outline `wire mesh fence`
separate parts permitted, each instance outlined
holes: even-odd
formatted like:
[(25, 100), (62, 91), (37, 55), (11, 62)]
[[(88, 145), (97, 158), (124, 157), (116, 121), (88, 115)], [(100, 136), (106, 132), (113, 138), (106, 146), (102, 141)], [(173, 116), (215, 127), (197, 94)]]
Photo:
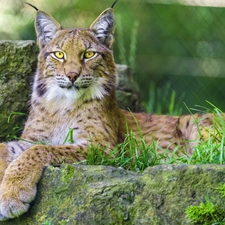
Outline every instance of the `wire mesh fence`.
[[(117, 30), (114, 51), (116, 62), (129, 64), (134, 70), (135, 77), (140, 86), (143, 100), (147, 101), (162, 102), (161, 110), (157, 113), (166, 113), (171, 100), (171, 93), (175, 93), (175, 101), (182, 109), (183, 114), (188, 111), (182, 102), (184, 102), (190, 107), (197, 105), (205, 106), (211, 108), (205, 100), (207, 100), (212, 103), (225, 112), (225, 6), (225, 5), (225, 0), (119, 0), (115, 8), (115, 12), (117, 20)], [(68, 0), (58, 1), (50, 0), (46, 1), (42, 0), (32, 0), (32, 4), (49, 13), (65, 27), (88, 27), (101, 11), (112, 5), (113, 0), (91, 0), (87, 1), (79, 0)], [(20, 0), (0, 0), (0, 39), (22, 39), (26, 40), (35, 39), (35, 32), (33, 26), (33, 21), (35, 17), (35, 11)], [(157, 112), (157, 107), (152, 105), (149, 111), (153, 112)], [(155, 93), (153, 97), (153, 90)]]

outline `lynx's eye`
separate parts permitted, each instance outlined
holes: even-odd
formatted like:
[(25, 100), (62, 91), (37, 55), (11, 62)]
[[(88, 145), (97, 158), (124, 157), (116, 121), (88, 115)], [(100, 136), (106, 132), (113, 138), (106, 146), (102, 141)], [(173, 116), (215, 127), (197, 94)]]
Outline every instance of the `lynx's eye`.
[(93, 57), (96, 53), (91, 51), (86, 52), (84, 53), (84, 57), (85, 59), (89, 59)]
[(64, 53), (59, 51), (55, 52), (54, 51), (54, 56), (59, 59), (63, 59), (64, 57)]

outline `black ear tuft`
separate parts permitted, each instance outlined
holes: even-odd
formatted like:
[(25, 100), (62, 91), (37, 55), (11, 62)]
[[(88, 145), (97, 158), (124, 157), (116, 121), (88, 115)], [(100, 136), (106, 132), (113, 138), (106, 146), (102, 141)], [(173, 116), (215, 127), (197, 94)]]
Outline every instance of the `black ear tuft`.
[(116, 1), (112, 4), (111, 8), (113, 8), (117, 2), (119, 0), (114, 0)]
[(30, 6), (36, 10), (37, 11), (39, 11), (37, 7), (27, 2), (24, 3)]

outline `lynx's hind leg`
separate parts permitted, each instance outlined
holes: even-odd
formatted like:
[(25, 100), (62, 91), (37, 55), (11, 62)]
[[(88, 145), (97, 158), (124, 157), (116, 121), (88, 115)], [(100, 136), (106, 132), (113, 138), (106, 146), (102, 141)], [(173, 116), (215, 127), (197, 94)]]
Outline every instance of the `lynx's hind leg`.
[(206, 141), (211, 137), (212, 137), (216, 135), (215, 127), (214, 129), (213, 122), (213, 114), (200, 114), (202, 115), (198, 115), (196, 119), (197, 123), (196, 121), (197, 132), (198, 130), (197, 136), (196, 138), (200, 140)]
[(209, 136), (209, 131), (214, 129), (212, 127), (213, 123), (212, 118), (212, 114), (196, 114), (192, 115), (189, 115), (181, 116), (178, 121), (176, 128), (178, 134), (182, 145), (186, 145), (187, 147), (188, 153), (190, 156), (193, 152), (194, 147), (198, 144), (201, 139), (203, 140), (207, 140)]

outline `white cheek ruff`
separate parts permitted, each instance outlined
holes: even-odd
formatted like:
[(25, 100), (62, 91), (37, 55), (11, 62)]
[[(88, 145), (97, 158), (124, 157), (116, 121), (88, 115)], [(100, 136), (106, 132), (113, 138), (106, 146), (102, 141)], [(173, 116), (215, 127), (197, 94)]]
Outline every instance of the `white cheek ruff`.
[[(101, 78), (102, 82), (95, 83), (90, 86), (87, 90), (87, 93), (84, 94), (88, 97), (86, 98), (95, 99), (102, 99), (107, 93), (103, 87), (103, 86), (105, 79), (103, 78)], [(99, 80), (100, 82), (100, 79)]]
[(104, 96), (110, 94), (104, 89), (104, 85), (108, 83), (106, 78), (99, 78), (88, 87), (86, 88), (80, 88), (78, 89), (74, 87), (66, 88), (61, 88), (58, 84), (54, 83), (48, 84), (46, 87), (46, 91), (42, 97), (44, 101), (56, 103), (58, 108), (69, 108), (74, 104), (79, 101), (79, 105), (82, 102), (97, 99), (102, 99)]

